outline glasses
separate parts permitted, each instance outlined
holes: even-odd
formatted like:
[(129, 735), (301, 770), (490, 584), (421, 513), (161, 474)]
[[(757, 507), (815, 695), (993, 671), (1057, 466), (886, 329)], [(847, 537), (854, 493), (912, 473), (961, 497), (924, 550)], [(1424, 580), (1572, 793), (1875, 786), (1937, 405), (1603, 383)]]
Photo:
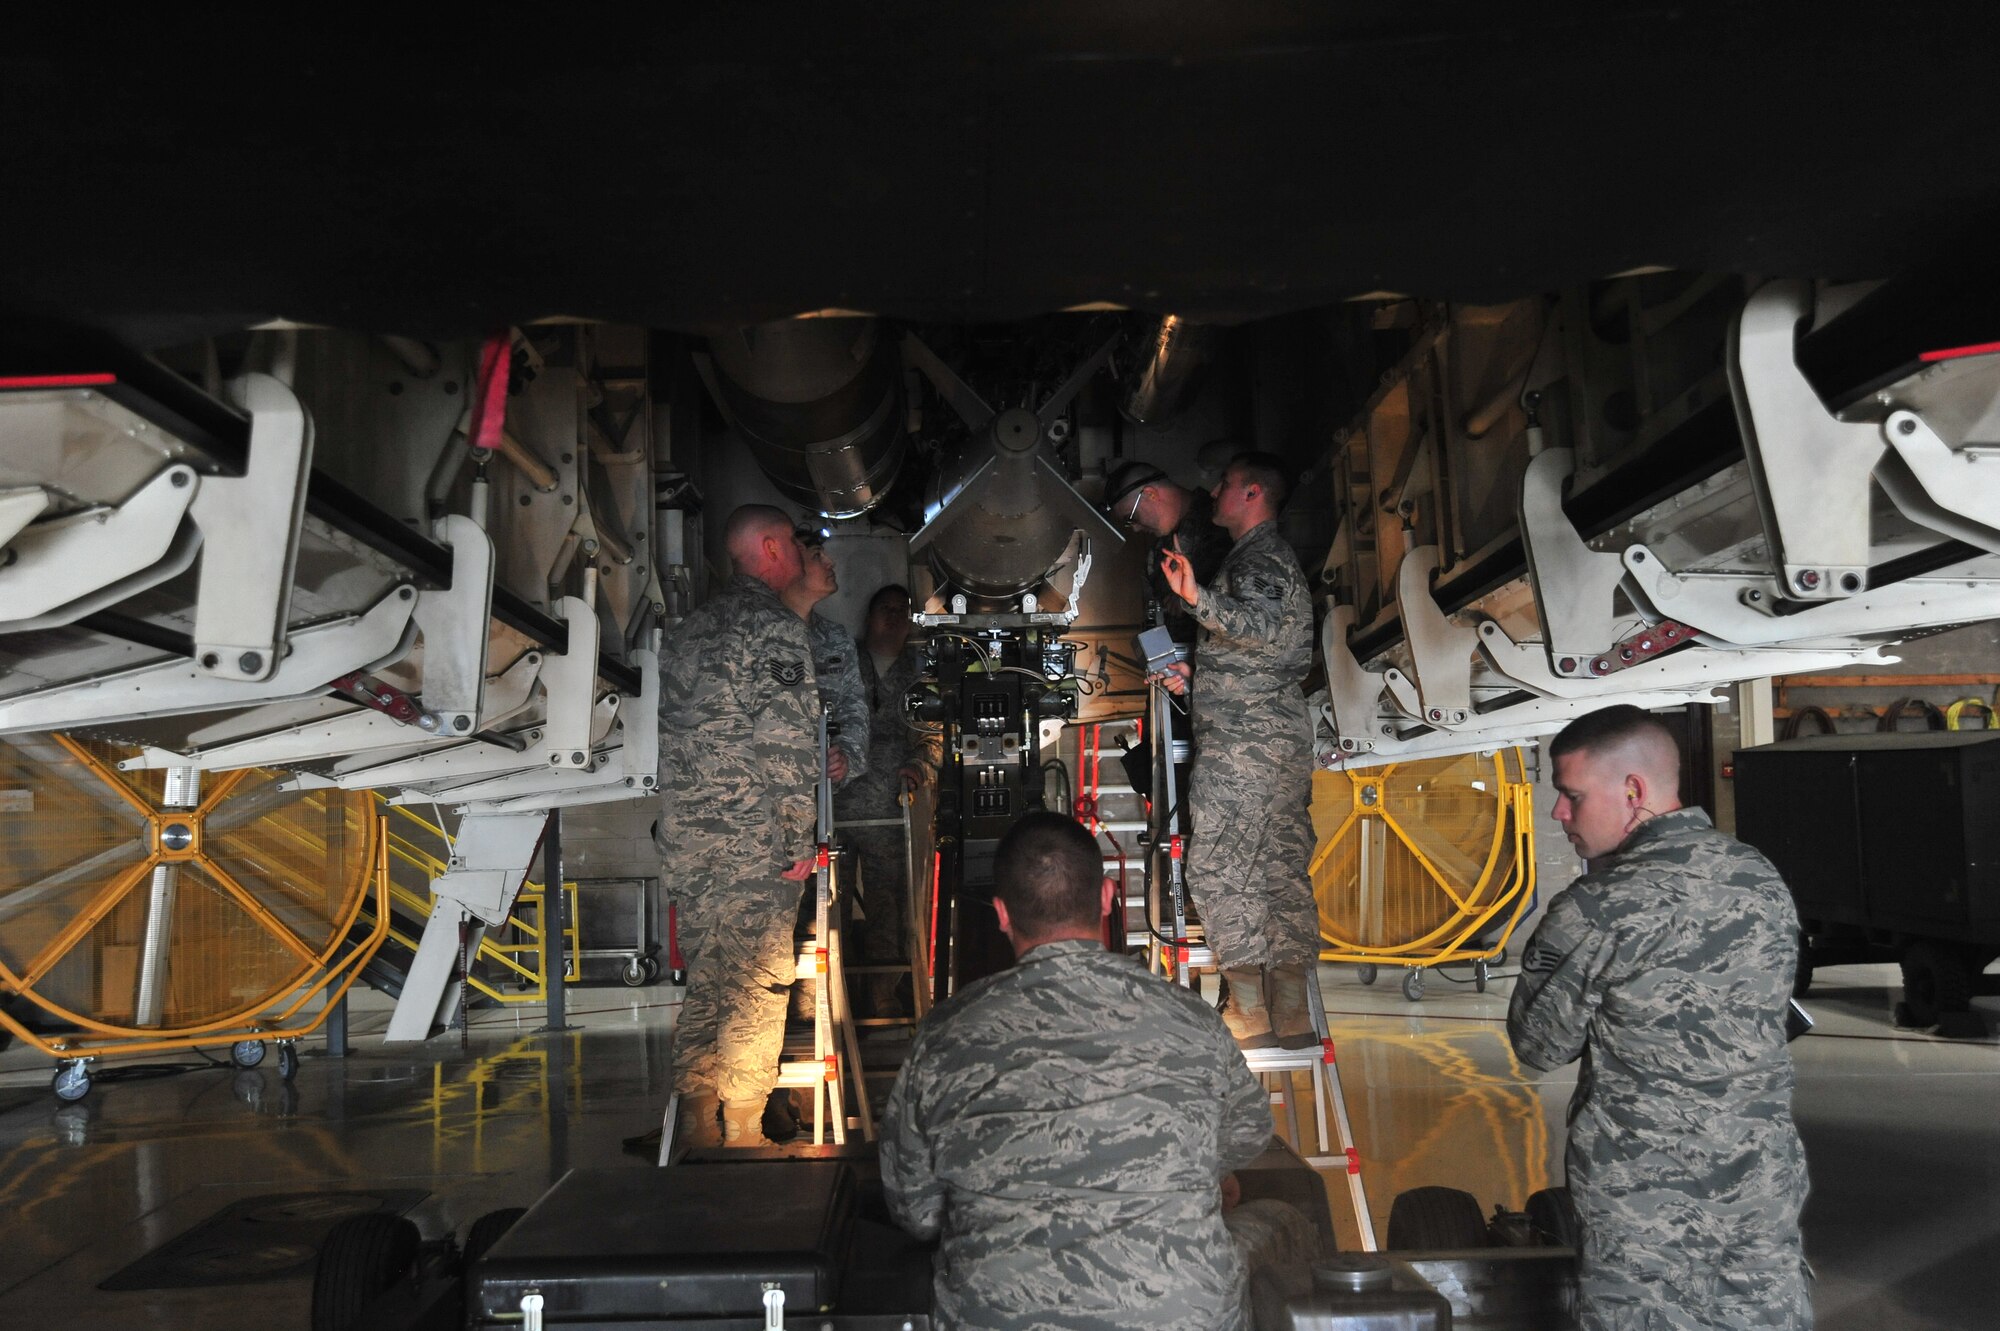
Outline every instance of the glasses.
[(1123, 520), (1124, 525), (1130, 526), (1136, 518), (1137, 511), (1143, 501), (1146, 491), (1146, 486), (1140, 486), (1134, 493), (1132, 507), (1125, 516)]

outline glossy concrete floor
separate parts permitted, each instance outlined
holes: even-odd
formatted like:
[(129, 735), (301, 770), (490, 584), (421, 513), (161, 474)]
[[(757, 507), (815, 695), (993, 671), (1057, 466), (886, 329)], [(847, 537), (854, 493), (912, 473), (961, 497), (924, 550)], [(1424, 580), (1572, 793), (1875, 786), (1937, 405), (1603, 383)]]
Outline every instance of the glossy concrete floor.
[[(466, 1039), (444, 1035), (421, 1047), (383, 1048), (386, 1003), (357, 995), (352, 1056), (340, 1061), (310, 1049), (295, 1083), (281, 1082), (274, 1069), (207, 1068), (149, 1080), (101, 1080), (84, 1103), (60, 1107), (49, 1093), (47, 1061), (17, 1047), (0, 1057), (0, 1327), (306, 1327), (308, 1279), (112, 1294), (97, 1286), (131, 1261), (241, 1198), (273, 1193), (401, 1187), (427, 1193), (411, 1213), (429, 1236), (463, 1228), (489, 1208), (526, 1203), (570, 1167), (647, 1167), (620, 1152), (620, 1138), (658, 1121), (678, 990), (573, 989), (571, 1033), (540, 1035), (541, 1009), (478, 1014)], [(1814, 1177), (1806, 1229), (1821, 1328), (1958, 1328), (1994, 1326), (2000, 1298), (2000, 1041), (1950, 1042), (1891, 1030), (1892, 967), (1826, 969), (1809, 1004), (1821, 1025), (1797, 1045), (1798, 1113)], [(1434, 974), (1422, 1003), (1407, 1003), (1392, 981), (1365, 988), (1351, 969), (1327, 966), (1321, 975), (1377, 1228), (1402, 1188), (1443, 1182), (1510, 1206), (1560, 1178), (1563, 1110), (1573, 1077), (1531, 1078), (1513, 1061), (1504, 1038), (1505, 980), (1483, 994)], [(1344, 1176), (1328, 1179), (1338, 1227), (1352, 1234)]]

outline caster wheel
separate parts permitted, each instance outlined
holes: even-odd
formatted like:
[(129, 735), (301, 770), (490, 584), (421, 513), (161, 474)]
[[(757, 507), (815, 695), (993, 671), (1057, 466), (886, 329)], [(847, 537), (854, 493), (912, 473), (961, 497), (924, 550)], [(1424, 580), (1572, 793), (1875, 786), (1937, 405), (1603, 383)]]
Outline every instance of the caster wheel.
[(1508, 964), (1509, 958), (1509, 953), (1506, 947), (1502, 947), (1493, 959), (1491, 959), (1491, 965), (1497, 968), (1503, 968)]
[(287, 1043), (279, 1046), (277, 1054), (277, 1071), (282, 1079), (289, 1081), (296, 1075), (299, 1067), (299, 1057), (294, 1046)]
[(1372, 964), (1363, 964), (1357, 967), (1357, 976), (1363, 985), (1372, 985), (1376, 982), (1378, 975), (1378, 968)]
[(675, 986), (684, 987), (687, 982), (687, 975), (684, 968), (677, 968), (669, 971), (669, 983)]
[(70, 1060), (59, 1064), (51, 1085), (54, 1095), (62, 1102), (72, 1104), (82, 1100), (87, 1096), (92, 1086), (87, 1064), (81, 1060)]
[(1424, 989), (1424, 976), (1421, 968), (1411, 968), (1405, 974), (1401, 987), (1404, 997), (1411, 1002), (1417, 1002), (1421, 1000)]
[(620, 977), (623, 984), (628, 987), (635, 988), (643, 986), (647, 981), (647, 974), (642, 957), (634, 956), (626, 961), (621, 970)]
[(240, 1069), (251, 1069), (260, 1065), (266, 1057), (266, 1047), (264, 1042), (255, 1040), (243, 1040), (233, 1044), (230, 1049), (230, 1060)]
[(642, 959), (646, 974), (646, 982), (650, 984), (656, 982), (660, 976), (662, 968), (660, 963), (656, 957), (648, 955)]
[(1487, 960), (1481, 959), (1475, 962), (1473, 979), (1476, 992), (1483, 993), (1487, 990), (1490, 973)]

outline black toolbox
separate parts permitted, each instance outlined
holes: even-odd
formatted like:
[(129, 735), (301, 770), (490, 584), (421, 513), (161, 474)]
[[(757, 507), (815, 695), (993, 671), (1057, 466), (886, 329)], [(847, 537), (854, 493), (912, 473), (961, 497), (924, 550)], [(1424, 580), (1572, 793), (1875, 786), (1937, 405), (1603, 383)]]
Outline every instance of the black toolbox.
[(524, 1298), (540, 1295), (540, 1319), (549, 1326), (639, 1326), (707, 1318), (764, 1316), (766, 1290), (782, 1290), (788, 1318), (831, 1311), (838, 1300), (854, 1222), (857, 1185), (853, 1168), (840, 1161), (791, 1161), (688, 1165), (664, 1169), (579, 1170), (568, 1173), (489, 1250), (469, 1282), (475, 1327), (522, 1327)]

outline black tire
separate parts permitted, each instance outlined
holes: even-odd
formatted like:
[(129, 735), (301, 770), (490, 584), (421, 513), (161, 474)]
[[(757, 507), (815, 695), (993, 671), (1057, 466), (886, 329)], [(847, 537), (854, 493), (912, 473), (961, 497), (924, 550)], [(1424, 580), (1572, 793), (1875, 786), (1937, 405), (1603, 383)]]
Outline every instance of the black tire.
[(502, 1236), (525, 1214), (525, 1208), (514, 1207), (495, 1210), (478, 1217), (468, 1229), (461, 1250), (461, 1270), (465, 1278), (467, 1305), (471, 1307), (473, 1291), (471, 1283), (476, 1265)]
[(1440, 1251), (1488, 1247), (1488, 1233), (1485, 1217), (1478, 1200), (1470, 1193), (1449, 1187), (1427, 1186), (1407, 1190), (1394, 1200), (1388, 1224), (1387, 1245), (1391, 1251)]
[(625, 987), (636, 988), (646, 985), (648, 977), (643, 959), (636, 955), (627, 960), (620, 972), (620, 978)]
[(658, 980), (662, 970), (660, 961), (655, 956), (647, 955), (641, 959), (646, 973), (646, 983), (650, 985)]
[(1414, 1002), (1421, 1001), (1424, 989), (1424, 974), (1421, 968), (1412, 967), (1406, 970), (1401, 986), (1402, 992), (1407, 1001)]
[(685, 969), (676, 968), (669, 971), (669, 984), (678, 987), (684, 987), (688, 981)]
[(1904, 998), (1898, 1016), (1908, 1016), (1907, 1025), (1922, 1027), (1935, 1026), (1943, 1013), (1968, 1011), (1971, 998), (1972, 976), (1964, 956), (1957, 950), (1940, 943), (1921, 941), (1908, 945), (1901, 958)]
[(230, 1057), (235, 1066), (242, 1069), (250, 1069), (259, 1066), (263, 1061), (267, 1052), (265, 1042), (256, 1040), (243, 1040), (233, 1043), (230, 1049)]
[(1357, 976), (1363, 985), (1374, 985), (1378, 976), (1378, 968), (1372, 964), (1362, 964), (1357, 967)]
[(1490, 974), (1487, 961), (1483, 959), (1474, 961), (1474, 969), (1473, 980), (1476, 993), (1483, 993), (1487, 990)]
[(289, 1081), (295, 1077), (299, 1067), (299, 1056), (294, 1045), (286, 1043), (278, 1047), (276, 1068), (282, 1080)]
[(411, 1273), (419, 1249), (421, 1236), (414, 1223), (400, 1216), (377, 1212), (348, 1217), (333, 1227), (322, 1244), (313, 1274), (310, 1331), (351, 1331), (368, 1305)]
[(1529, 1197), (1524, 1208), (1538, 1240), (1546, 1246), (1576, 1248), (1579, 1242), (1580, 1226), (1574, 1203), (1566, 1187), (1554, 1187), (1539, 1191)]

